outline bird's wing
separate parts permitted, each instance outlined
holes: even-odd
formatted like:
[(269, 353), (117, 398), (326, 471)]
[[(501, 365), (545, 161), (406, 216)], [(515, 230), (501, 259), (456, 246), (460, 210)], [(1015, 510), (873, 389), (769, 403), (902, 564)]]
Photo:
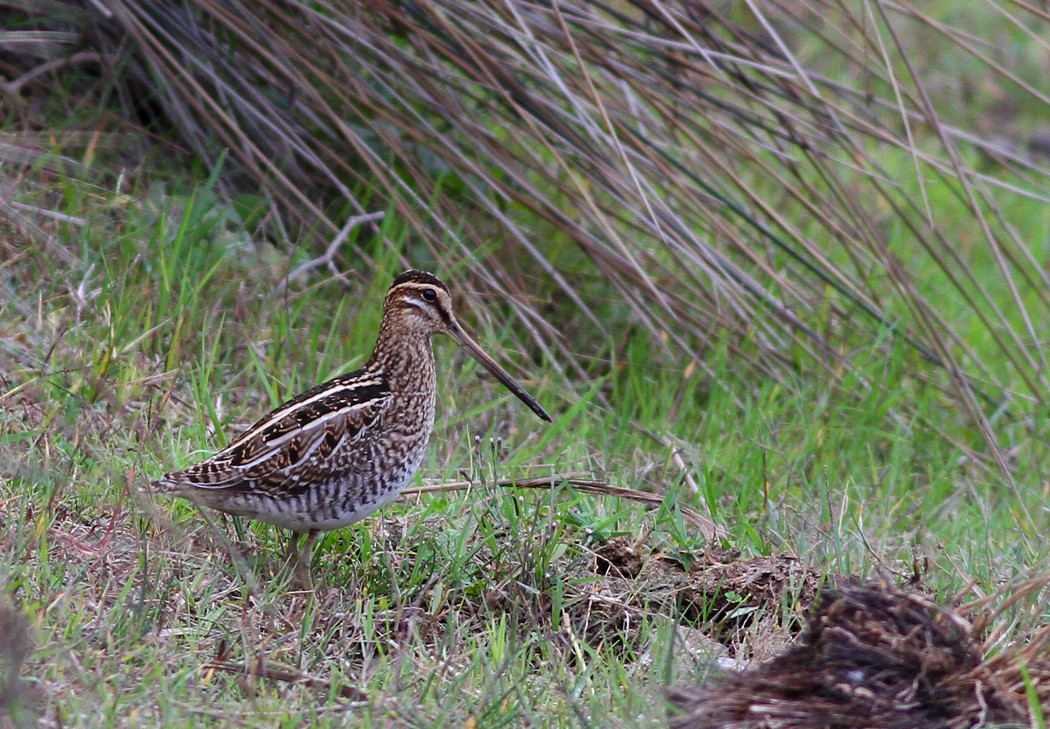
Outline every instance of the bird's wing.
[(166, 475), (155, 484), (156, 490), (170, 491), (188, 488), (267, 493), (275, 496), (293, 495), (330, 476), (338, 459), (331, 458), (336, 451), (350, 447), (380, 418), (390, 402), (391, 394), (389, 384), (380, 372), (370, 376), (365, 370), (349, 376), (335, 379), (311, 389), (277, 408), (240, 434), (227, 448), (208, 459), (185, 470)]

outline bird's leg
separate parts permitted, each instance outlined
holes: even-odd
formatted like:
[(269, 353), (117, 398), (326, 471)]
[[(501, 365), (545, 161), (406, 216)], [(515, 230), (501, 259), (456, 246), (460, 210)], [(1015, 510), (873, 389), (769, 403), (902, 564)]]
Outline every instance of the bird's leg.
[(313, 546), (320, 532), (316, 530), (309, 530), (305, 541), (300, 549), (298, 545), (300, 534), (296, 532), (291, 533), (287, 553), (287, 559), (293, 569), (294, 579), (300, 589), (312, 590), (311, 567)]

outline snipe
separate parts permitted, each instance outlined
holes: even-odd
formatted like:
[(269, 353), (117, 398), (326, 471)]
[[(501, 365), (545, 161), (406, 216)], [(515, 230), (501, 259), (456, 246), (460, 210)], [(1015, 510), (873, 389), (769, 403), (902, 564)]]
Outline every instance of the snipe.
[[(547, 412), (462, 329), (453, 316), (450, 293), (442, 282), (429, 273), (411, 270), (396, 277), (386, 296), (378, 338), (371, 357), (360, 370), (316, 386), (270, 412), (236, 438), (226, 449), (185, 470), (167, 474), (144, 490), (148, 492), (172, 494), (222, 512), (270, 523), (293, 531), (289, 552), (299, 583), (310, 585), (309, 558), (317, 533), (350, 525), (396, 498), (420, 466), (434, 424), (436, 375), (431, 338), (435, 333), (446, 333), (541, 418), (550, 422)], [(296, 547), (302, 532), (309, 534), (301, 553)]]

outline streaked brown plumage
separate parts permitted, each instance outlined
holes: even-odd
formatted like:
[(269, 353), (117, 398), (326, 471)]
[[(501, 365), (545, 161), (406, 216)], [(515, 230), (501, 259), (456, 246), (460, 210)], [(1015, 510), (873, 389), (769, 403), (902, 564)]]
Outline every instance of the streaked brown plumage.
[(149, 492), (173, 494), (218, 511), (275, 524), (293, 531), (292, 552), (298, 580), (309, 585), (309, 568), (294, 549), (299, 533), (309, 533), (303, 552), (307, 554), (317, 533), (353, 524), (397, 497), (420, 466), (434, 424), (436, 373), (431, 337), (438, 332), (448, 334), (541, 418), (551, 420), (541, 406), (464, 332), (454, 318), (448, 288), (432, 274), (412, 270), (397, 276), (387, 294), (378, 339), (369, 361), (359, 370), (317, 386), (273, 410), (237, 437), (226, 449), (185, 470), (168, 474), (145, 489)]

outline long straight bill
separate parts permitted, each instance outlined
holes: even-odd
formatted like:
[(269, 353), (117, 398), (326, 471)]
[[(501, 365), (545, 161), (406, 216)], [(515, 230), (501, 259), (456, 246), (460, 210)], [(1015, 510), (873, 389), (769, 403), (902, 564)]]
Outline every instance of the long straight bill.
[(491, 357), (481, 349), (479, 345), (465, 333), (458, 323), (454, 322), (448, 328), (448, 335), (461, 346), (477, 361), (481, 364), (509, 390), (515, 395), (543, 420), (551, 423), (551, 418), (538, 402)]

